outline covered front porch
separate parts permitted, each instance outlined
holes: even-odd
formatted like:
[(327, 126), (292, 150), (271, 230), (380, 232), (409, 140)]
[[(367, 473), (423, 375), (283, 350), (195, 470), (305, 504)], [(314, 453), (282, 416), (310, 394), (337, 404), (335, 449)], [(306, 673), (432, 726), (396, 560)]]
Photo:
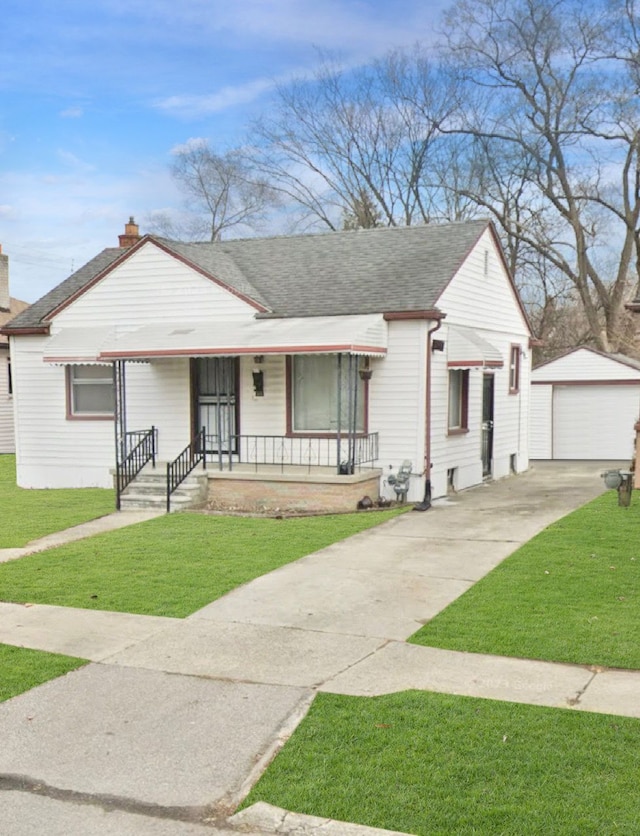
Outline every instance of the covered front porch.
[[(114, 364), (116, 483), (119, 505), (124, 491), (145, 467), (166, 470), (166, 506), (171, 510), (173, 494), (192, 471), (207, 474), (207, 506), (215, 510), (271, 512), (352, 511), (365, 495), (376, 499), (380, 491), (379, 435), (368, 427), (367, 405), (373, 358), (384, 358), (386, 334), (378, 317), (348, 317), (349, 323), (329, 319), (288, 323), (285, 345), (276, 320), (252, 322), (262, 336), (257, 342), (255, 328), (235, 328), (233, 342), (229, 333), (210, 335), (205, 350), (201, 329), (142, 329), (120, 338), (100, 351), (99, 360)], [(175, 362), (177, 356), (189, 364), (191, 438), (174, 457), (160, 459), (162, 421), (144, 430), (129, 430), (129, 402), (128, 367), (133, 363), (139, 379), (141, 362), (159, 377), (164, 363)], [(282, 432), (259, 432), (280, 425)]]

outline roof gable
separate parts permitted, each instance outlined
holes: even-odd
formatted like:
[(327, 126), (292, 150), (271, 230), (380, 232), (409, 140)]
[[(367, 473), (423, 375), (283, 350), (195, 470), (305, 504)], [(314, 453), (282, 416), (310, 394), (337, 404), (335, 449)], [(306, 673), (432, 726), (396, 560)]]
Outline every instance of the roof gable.
[(581, 346), (569, 350), (560, 355), (537, 366), (532, 373), (532, 382), (538, 383), (547, 382), (572, 382), (602, 380), (637, 380), (640, 376), (640, 361), (624, 355), (602, 352), (589, 346)]

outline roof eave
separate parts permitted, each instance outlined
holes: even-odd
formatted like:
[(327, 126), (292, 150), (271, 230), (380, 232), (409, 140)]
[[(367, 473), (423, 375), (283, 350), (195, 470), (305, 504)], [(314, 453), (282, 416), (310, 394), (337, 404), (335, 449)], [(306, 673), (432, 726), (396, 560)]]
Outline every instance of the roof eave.
[(439, 321), (445, 318), (446, 314), (438, 309), (429, 309), (427, 310), (390, 311), (382, 313), (384, 320), (388, 321), (411, 320), (426, 320)]
[(7, 336), (26, 335), (45, 334), (45, 335), (49, 333), (50, 323), (48, 322), (39, 326), (12, 327), (9, 325), (0, 327), (0, 334)]

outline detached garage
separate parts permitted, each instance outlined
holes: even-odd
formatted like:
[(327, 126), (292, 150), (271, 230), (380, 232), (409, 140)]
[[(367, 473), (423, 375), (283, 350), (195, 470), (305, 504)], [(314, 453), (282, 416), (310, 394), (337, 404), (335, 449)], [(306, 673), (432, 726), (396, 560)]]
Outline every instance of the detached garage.
[(634, 424), (640, 419), (640, 361), (618, 354), (607, 354), (582, 346), (535, 368), (532, 373), (530, 445), (532, 459), (599, 460), (632, 460), (635, 435)]

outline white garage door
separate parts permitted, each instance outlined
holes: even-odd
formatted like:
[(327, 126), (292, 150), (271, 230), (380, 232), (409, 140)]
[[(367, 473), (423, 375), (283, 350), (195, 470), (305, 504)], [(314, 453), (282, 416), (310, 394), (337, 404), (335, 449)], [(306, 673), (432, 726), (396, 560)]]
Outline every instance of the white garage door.
[(640, 412), (640, 386), (569, 386), (555, 385), (553, 392), (553, 459), (576, 459), (631, 460), (633, 455), (634, 425), (638, 420)]

